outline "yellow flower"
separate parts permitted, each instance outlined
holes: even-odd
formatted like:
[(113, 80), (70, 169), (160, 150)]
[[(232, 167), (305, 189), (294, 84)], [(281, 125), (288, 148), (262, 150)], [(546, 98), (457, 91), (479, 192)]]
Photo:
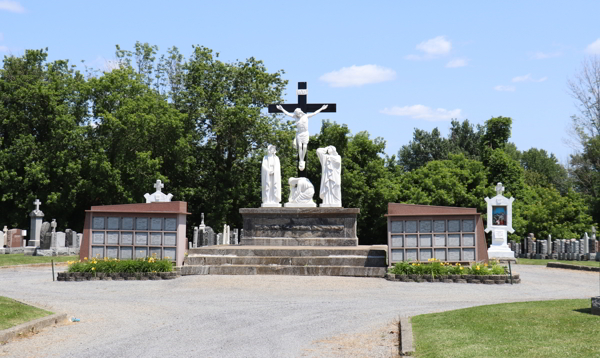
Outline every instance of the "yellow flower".
[(476, 270), (480, 270), (480, 266), (478, 266), (480, 265), (476, 266)]
[(95, 270), (97, 269), (94, 267), (92, 267), (93, 272)]
[(463, 270), (463, 267), (460, 267), (460, 270)]
[(85, 261), (88, 260), (87, 256), (86, 258), (85, 256), (83, 260)]
[(486, 263), (484, 263), (484, 266), (487, 267), (489, 265)]

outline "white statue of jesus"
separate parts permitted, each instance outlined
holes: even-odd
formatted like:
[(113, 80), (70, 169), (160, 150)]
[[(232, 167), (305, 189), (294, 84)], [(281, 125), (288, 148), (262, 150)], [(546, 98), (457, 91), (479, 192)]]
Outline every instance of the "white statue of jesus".
[(281, 171), (279, 158), (275, 155), (276, 151), (276, 147), (273, 145), (268, 145), (268, 155), (263, 158), (261, 174), (262, 188), (262, 207), (280, 207), (281, 195)]
[(323, 201), (320, 207), (341, 207), (341, 157), (337, 152), (335, 146), (329, 146), (325, 148), (318, 148), (316, 152), (321, 163), (322, 169), (322, 173), (320, 189), (320, 197)]
[(305, 162), (304, 160), (306, 153), (309, 140), (308, 123), (308, 119), (326, 109), (329, 105), (324, 105), (319, 109), (313, 113), (309, 114), (304, 113), (300, 108), (296, 108), (293, 114), (286, 111), (280, 104), (275, 107), (286, 115), (295, 119), (296, 121), (296, 136), (293, 143), (293, 147), (298, 150), (299, 160), (299, 169), (304, 171), (305, 167)]

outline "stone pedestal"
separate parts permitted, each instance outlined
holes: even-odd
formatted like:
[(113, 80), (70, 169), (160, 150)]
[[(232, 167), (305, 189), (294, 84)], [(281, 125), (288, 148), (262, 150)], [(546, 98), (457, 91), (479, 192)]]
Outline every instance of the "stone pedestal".
[(508, 247), (507, 242), (507, 230), (499, 229), (493, 229), (492, 232), (492, 244), (488, 250), (488, 255), (489, 259), (515, 259), (514, 252)]
[(356, 230), (357, 216), (361, 209), (356, 208), (297, 208), (285, 207), (283, 208), (245, 208), (238, 210), (243, 217), (244, 235), (240, 244), (245, 245), (291, 246), (356, 246), (358, 242)]

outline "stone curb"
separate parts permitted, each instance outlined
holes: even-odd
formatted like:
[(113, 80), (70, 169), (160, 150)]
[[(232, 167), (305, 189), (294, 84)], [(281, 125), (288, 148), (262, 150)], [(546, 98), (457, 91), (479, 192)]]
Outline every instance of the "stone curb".
[[(427, 282), (436, 283), (436, 282), (453, 283), (488, 284), (510, 284), (511, 282), (510, 275), (449, 275), (433, 278), (427, 275), (403, 275), (386, 273), (385, 279), (389, 281), (410, 282)], [(517, 273), (512, 274), (512, 283), (515, 284), (521, 283), (520, 275)]]
[(398, 325), (399, 325), (399, 340), (400, 356), (411, 356), (415, 353), (413, 342), (413, 338), (412, 325), (410, 321), (410, 317), (400, 317)]
[(95, 276), (90, 273), (68, 272), (60, 272), (57, 276), (57, 281), (69, 282), (92, 281), (98, 281), (102, 280), (107, 281), (121, 281), (140, 280), (144, 281), (149, 280), (168, 280), (178, 278), (182, 276), (178, 272), (175, 271), (171, 272), (149, 273), (110, 273), (112, 274), (99, 273)]
[[(67, 320), (67, 313), (55, 313), (55, 314), (37, 319), (0, 331), (0, 342), (7, 342), (17, 337), (22, 334), (30, 332), (35, 332), (39, 331), (44, 328), (49, 326), (61, 323)], [(32, 304), (16, 300), (17, 302), (40, 309), (47, 310), (46, 308), (39, 307)]]
[(600, 272), (600, 266), (598, 267), (589, 266), (577, 265), (567, 264), (555, 262), (548, 262), (546, 267), (553, 268), (571, 269), (576, 270), (589, 271), (596, 272)]
[[(48, 267), (52, 265), (52, 263), (40, 263), (36, 264), (28, 264), (16, 265), (0, 266), (0, 269), (17, 268), (37, 267), (44, 267), (48, 266)], [(56, 266), (66, 266), (69, 264), (66, 262), (58, 262), (54, 264), (56, 268)]]

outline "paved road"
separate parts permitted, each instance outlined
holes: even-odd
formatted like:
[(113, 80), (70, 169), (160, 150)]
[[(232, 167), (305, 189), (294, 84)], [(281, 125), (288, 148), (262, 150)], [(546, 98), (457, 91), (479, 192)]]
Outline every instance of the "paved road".
[[(389, 357), (392, 353), (393, 336), (388, 332), (399, 315), (408, 316), (494, 303), (571, 298), (589, 298), (600, 294), (600, 274), (536, 266), (514, 265), (514, 271), (521, 273), (522, 283), (518, 285), (491, 285), (389, 282), (383, 279), (367, 278), (267, 276), (188, 276), (166, 281), (116, 281), (52, 282), (50, 268), (0, 268), (0, 295), (37, 304), (56, 312), (64, 312), (81, 319), (81, 323), (70, 323), (47, 329), (36, 335), (0, 346), (0, 357), (294, 357), (354, 356)], [(363, 345), (363, 350), (353, 349)]]

